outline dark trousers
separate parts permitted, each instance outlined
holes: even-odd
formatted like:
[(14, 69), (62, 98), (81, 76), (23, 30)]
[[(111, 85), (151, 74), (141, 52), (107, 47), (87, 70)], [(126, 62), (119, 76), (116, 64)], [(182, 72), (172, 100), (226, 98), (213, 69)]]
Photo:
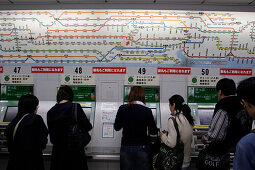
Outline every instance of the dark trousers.
[(152, 168), (152, 160), (150, 152), (150, 147), (146, 145), (142, 145), (132, 146), (123, 145), (121, 146), (120, 157), (120, 170), (151, 170)]
[(88, 170), (86, 158), (85, 152), (84, 150), (78, 151), (68, 151), (64, 148), (66, 147), (59, 147), (53, 146), (51, 161), (51, 170)]

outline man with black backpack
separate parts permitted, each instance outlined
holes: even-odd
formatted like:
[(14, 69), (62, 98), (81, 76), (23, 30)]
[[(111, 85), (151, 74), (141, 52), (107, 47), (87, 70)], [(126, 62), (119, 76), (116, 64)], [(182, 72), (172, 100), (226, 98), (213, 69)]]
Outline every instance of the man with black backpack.
[[(199, 169), (224, 170), (229, 170), (229, 154), (235, 152), (235, 147), (239, 140), (251, 130), (252, 120), (245, 110), (241, 102), (240, 98), (236, 96), (236, 87), (235, 82), (231, 79), (225, 78), (218, 81), (216, 88), (218, 95), (218, 102), (215, 107), (214, 113), (209, 128), (208, 133), (202, 137), (202, 142), (207, 145), (206, 149), (202, 152), (206, 153), (200, 154), (198, 159), (203, 160), (198, 167)], [(200, 159), (202, 155), (203, 159)]]
[[(252, 133), (250, 133), (243, 137), (238, 143), (236, 148), (236, 152), (234, 160), (234, 170), (254, 170), (255, 168), (255, 134), (253, 129)], [(251, 77), (240, 82), (240, 83), (237, 89), (237, 94), (242, 100), (244, 104), (246, 109), (251, 117), (255, 120), (255, 77)]]

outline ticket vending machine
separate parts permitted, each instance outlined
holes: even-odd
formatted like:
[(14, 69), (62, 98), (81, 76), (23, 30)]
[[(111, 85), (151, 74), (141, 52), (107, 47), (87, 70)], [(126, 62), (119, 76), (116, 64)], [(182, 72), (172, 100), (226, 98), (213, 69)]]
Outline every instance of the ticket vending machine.
[(194, 156), (197, 156), (200, 150), (204, 148), (204, 146), (201, 141), (202, 136), (208, 131), (208, 127), (211, 121), (214, 111), (215, 106), (218, 100), (217, 92), (215, 87), (219, 79), (219, 77), (215, 76), (192, 76), (194, 77), (189, 77), (189, 83), (187, 91), (188, 93), (187, 98), (188, 104), (191, 110), (191, 113), (195, 121), (193, 136), (192, 152), (190, 153)]
[(161, 123), (160, 104), (160, 88), (158, 79), (157, 75), (127, 75), (126, 78), (124, 89), (124, 103), (127, 103), (129, 94), (132, 87), (133, 86), (140, 86), (144, 89), (145, 95), (145, 100), (146, 106), (150, 108), (152, 111), (153, 116), (156, 124), (159, 129), (161, 127)]
[(0, 115), (0, 152), (7, 152), (7, 146), (6, 139), (4, 135), (4, 132), (7, 126), (15, 117), (18, 111), (18, 101), (21, 96), (27, 94), (33, 94), (33, 76), (28, 74), (20, 74), (18, 75), (3, 75), (1, 81), (2, 83), (1, 88)]

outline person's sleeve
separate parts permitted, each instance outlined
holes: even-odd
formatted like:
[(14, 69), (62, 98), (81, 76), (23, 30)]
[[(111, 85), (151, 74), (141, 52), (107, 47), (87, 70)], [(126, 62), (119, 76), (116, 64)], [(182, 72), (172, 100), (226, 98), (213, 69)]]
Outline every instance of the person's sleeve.
[(78, 122), (81, 127), (81, 129), (82, 129), (86, 131), (90, 131), (92, 128), (92, 126), (90, 122), (86, 116), (86, 115), (83, 110), (80, 104), (77, 104), (77, 116)]
[(255, 162), (251, 159), (255, 159), (249, 155), (248, 152), (252, 152), (252, 150), (247, 150), (247, 148), (243, 144), (239, 142), (237, 145), (235, 154), (234, 159), (233, 169), (236, 170), (254, 170), (254, 166), (253, 168), (251, 161)]
[(55, 144), (56, 139), (55, 138), (55, 133), (54, 129), (56, 129), (52, 127), (53, 124), (51, 120), (52, 120), (51, 115), (50, 117), (51, 112), (49, 110), (47, 113), (47, 121), (48, 131), (50, 135), (49, 134), (50, 140), (50, 142), (53, 144)]
[(169, 119), (168, 122), (168, 135), (164, 134), (163, 134), (161, 138), (162, 142), (163, 142), (168, 146), (172, 148), (176, 146), (177, 133), (172, 119)]
[(46, 145), (48, 141), (47, 137), (48, 135), (48, 130), (41, 116), (39, 115), (37, 115), (37, 120), (36, 124), (38, 129), (38, 141), (40, 145), (41, 150), (42, 149), (45, 149), (46, 147)]
[(12, 150), (13, 140), (12, 136), (14, 127), (14, 123), (12, 121), (7, 127), (5, 130), (4, 135), (6, 136), (7, 140), (7, 146), (9, 151), (11, 151)]
[(121, 111), (122, 113), (121, 105), (119, 109), (118, 109), (114, 124), (114, 128), (117, 132), (118, 131), (123, 127), (123, 122), (122, 115)]
[(225, 111), (221, 109), (217, 111), (215, 115), (212, 119), (210, 124), (209, 127), (208, 133), (204, 136), (203, 137), (206, 143), (215, 142), (221, 141), (225, 139), (227, 131), (227, 128), (229, 124), (229, 119), (226, 111)]
[(154, 135), (156, 135), (158, 130), (157, 129), (156, 122), (155, 124), (154, 118), (152, 114), (151, 108), (150, 110), (149, 108), (148, 120), (148, 124), (149, 134)]

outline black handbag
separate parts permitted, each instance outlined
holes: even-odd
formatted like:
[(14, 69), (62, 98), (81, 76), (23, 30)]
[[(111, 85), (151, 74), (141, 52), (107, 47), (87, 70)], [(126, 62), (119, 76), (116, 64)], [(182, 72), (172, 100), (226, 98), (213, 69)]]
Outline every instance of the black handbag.
[(159, 135), (159, 128), (156, 135), (152, 135), (148, 136), (150, 137), (150, 144), (151, 154), (153, 155), (157, 155), (155, 154), (159, 153), (160, 148), (161, 144), (161, 141)]
[(199, 153), (196, 164), (196, 168), (200, 170), (229, 170), (230, 168), (230, 155), (229, 153), (221, 154), (210, 153), (207, 148), (203, 148)]
[(177, 133), (176, 146), (173, 148), (171, 148), (163, 143), (161, 145), (159, 153), (154, 156), (153, 159), (153, 169), (156, 170), (181, 170), (183, 162), (184, 156), (184, 143), (181, 141), (180, 136), (178, 125), (175, 118), (169, 118), (172, 119)]
[(67, 150), (72, 151), (79, 151), (84, 150), (84, 147), (90, 142), (91, 138), (90, 133), (89, 135), (88, 131), (82, 131), (79, 126), (77, 119), (77, 103), (73, 103), (72, 114), (74, 118), (74, 122), (68, 129), (67, 140), (68, 138), (67, 145)]

